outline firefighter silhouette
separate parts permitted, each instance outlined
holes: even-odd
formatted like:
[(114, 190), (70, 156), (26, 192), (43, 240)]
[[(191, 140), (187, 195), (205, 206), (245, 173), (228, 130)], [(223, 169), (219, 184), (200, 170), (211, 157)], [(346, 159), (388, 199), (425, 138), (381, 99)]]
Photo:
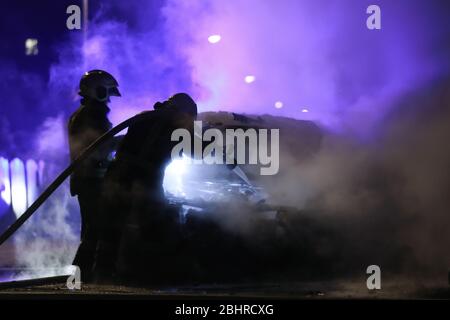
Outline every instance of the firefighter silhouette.
[[(82, 76), (79, 86), (79, 94), (82, 98), (80, 107), (71, 115), (68, 125), (68, 132), (71, 161), (75, 160), (92, 142), (111, 129), (112, 125), (108, 118), (110, 96), (120, 96), (117, 82), (113, 76), (104, 70), (91, 70)], [(102, 181), (111, 158), (113, 143), (102, 147), (91, 156), (71, 175), (70, 184), (71, 196), (78, 196), (81, 216), (81, 242), (74, 259), (73, 264), (80, 267), (85, 281), (89, 280), (92, 268), (96, 242), (98, 234), (98, 204), (100, 200)]]
[(178, 93), (162, 103), (155, 104), (155, 110), (146, 112), (146, 120), (138, 122), (130, 126), (126, 135), (118, 147), (116, 155), (105, 176), (102, 200), (101, 218), (102, 224), (101, 234), (97, 248), (95, 267), (95, 273), (100, 281), (107, 281), (117, 277), (129, 277), (137, 274), (141, 280), (145, 273), (155, 275), (167, 268), (167, 260), (163, 263), (162, 257), (173, 256), (175, 247), (171, 242), (176, 240), (177, 211), (170, 214), (164, 195), (163, 184), (165, 168), (171, 161), (171, 152), (177, 141), (171, 141), (172, 132), (176, 129), (183, 128), (193, 132), (193, 127), (197, 112), (197, 106), (190, 96), (184, 93)]

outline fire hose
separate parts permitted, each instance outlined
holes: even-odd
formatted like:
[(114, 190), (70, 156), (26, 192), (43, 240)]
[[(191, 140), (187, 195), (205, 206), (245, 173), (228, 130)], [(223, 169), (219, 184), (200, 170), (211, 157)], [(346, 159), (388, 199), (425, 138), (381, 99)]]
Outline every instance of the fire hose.
[(144, 112), (128, 119), (119, 124), (104, 134), (95, 141), (76, 159), (54, 180), (23, 214), (12, 224), (8, 228), (4, 233), (0, 235), (0, 246), (24, 224), (68, 177), (72, 174), (75, 169), (99, 147), (112, 138), (117, 134), (131, 125), (137, 122), (141, 121), (150, 117), (153, 114), (149, 112)]
[[(117, 134), (132, 125), (138, 122), (152, 117), (153, 113), (149, 112), (144, 112), (134, 116), (124, 121), (111, 129), (96, 140), (82, 152), (82, 154), (69, 165), (45, 190), (32, 204), (14, 223), (10, 225), (4, 233), (0, 235), (0, 246), (7, 240), (27, 221), (68, 177), (72, 174), (74, 170), (98, 148), (112, 138)], [(250, 184), (250, 183), (244, 172), (237, 166), (231, 170), (247, 183)]]

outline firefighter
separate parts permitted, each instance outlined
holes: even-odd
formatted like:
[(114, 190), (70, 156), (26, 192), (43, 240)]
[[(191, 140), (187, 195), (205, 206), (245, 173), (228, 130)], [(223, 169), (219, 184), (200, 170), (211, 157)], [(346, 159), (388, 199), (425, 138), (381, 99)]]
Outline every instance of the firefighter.
[(155, 104), (154, 110), (145, 112), (145, 119), (130, 126), (126, 135), (118, 147), (115, 159), (108, 169), (104, 182), (102, 201), (102, 228), (101, 237), (98, 244), (94, 269), (98, 281), (105, 282), (122, 277), (137, 276), (141, 279), (144, 272), (156, 276), (155, 267), (160, 261), (160, 267), (165, 268), (161, 261), (161, 257), (170, 255), (169, 251), (175, 248), (168, 243), (175, 240), (173, 229), (176, 225), (177, 217), (167, 213), (167, 206), (164, 195), (163, 184), (165, 168), (171, 161), (171, 153), (173, 146), (178, 142), (170, 140), (174, 129), (183, 128), (193, 132), (193, 126), (197, 113), (197, 106), (190, 96), (184, 93), (178, 93), (164, 102)]
[[(112, 125), (108, 118), (110, 96), (121, 96), (116, 79), (106, 71), (100, 70), (91, 70), (83, 75), (80, 81), (78, 94), (82, 97), (80, 107), (71, 115), (68, 125), (68, 133), (71, 161), (75, 160), (92, 142), (111, 129)], [(72, 175), (70, 181), (70, 191), (72, 196), (77, 196), (80, 208), (81, 218), (81, 231), (80, 244), (72, 264), (80, 267), (84, 281), (89, 281), (91, 273), (96, 244), (98, 217), (98, 204), (101, 193), (101, 183), (111, 158), (113, 144), (111, 143), (98, 150), (78, 167)]]

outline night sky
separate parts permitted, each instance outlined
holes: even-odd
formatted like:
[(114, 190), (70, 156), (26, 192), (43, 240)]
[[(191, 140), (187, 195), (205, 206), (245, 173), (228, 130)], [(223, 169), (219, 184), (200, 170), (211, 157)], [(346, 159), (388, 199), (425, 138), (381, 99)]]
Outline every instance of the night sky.
[[(68, 5), (73, 4), (79, 4), (83, 1), (53, 1), (49, 0), (37, 1), (22, 1), (4, 1), (0, 3), (0, 11), (2, 15), (0, 22), (0, 30), (2, 41), (0, 45), (0, 62), (3, 80), (0, 85), (0, 91), (3, 101), (1, 109), (0, 126), (1, 133), (0, 140), (0, 148), (2, 155), (19, 156), (26, 152), (26, 143), (45, 118), (51, 114), (41, 107), (41, 100), (45, 99), (50, 65), (56, 61), (58, 57), (56, 48), (58, 43), (67, 37), (66, 18), (65, 12)], [(39, 55), (25, 55), (25, 42), (26, 38), (38, 38)]]
[[(80, 77), (86, 69), (103, 68), (114, 74), (119, 81), (124, 98), (113, 100), (111, 118), (116, 123), (152, 106), (154, 102), (179, 91), (189, 92), (197, 101), (201, 111), (222, 110), (245, 113), (270, 114), (312, 120), (333, 131), (347, 131), (362, 139), (372, 135), (394, 108), (395, 101), (403, 96), (429, 86), (449, 75), (450, 2), (446, 1), (377, 1), (382, 11), (382, 29), (374, 32), (366, 28), (366, 9), (371, 1), (269, 1), (164, 1), (107, 1), (89, 0), (89, 37), (83, 48), (81, 30), (68, 31), (66, 27), (66, 7), (83, 1), (26, 1), (2, 2), (0, 60), (2, 105), (0, 119), (0, 153), (9, 157), (41, 156), (30, 150), (34, 147), (46, 121), (52, 121), (57, 117), (64, 122), (80, 103), (75, 91)], [(24, 43), (26, 38), (38, 38), (39, 55), (26, 57)], [(214, 46), (206, 40), (211, 34), (220, 34), (223, 39)], [(257, 79), (248, 85), (243, 81), (248, 75)], [(59, 132), (56, 139), (65, 139)]]

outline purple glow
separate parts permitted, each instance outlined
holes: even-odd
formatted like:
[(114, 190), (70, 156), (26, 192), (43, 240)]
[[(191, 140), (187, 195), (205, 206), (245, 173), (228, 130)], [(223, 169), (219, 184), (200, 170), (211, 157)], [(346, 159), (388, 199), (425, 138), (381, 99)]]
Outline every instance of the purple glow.
[[(12, 82), (17, 90), (11, 94), (11, 85), (7, 81), (1, 87), (6, 104), (16, 111), (6, 111), (0, 119), (2, 128), (14, 137), (3, 137), (2, 146), (14, 143), (25, 150), (28, 137), (34, 134), (23, 120), (30, 119), (28, 110), (35, 110), (39, 122), (48, 117), (66, 119), (80, 101), (76, 88), (80, 77), (86, 70), (96, 68), (106, 69), (117, 77), (123, 97), (113, 99), (111, 117), (114, 124), (145, 109), (151, 109), (155, 101), (163, 99), (178, 91), (189, 92), (198, 101), (199, 111), (219, 110), (262, 114), (266, 113), (303, 119), (307, 115), (301, 111), (302, 105), (310, 108), (308, 118), (335, 130), (347, 129), (356, 134), (370, 134), (393, 108), (395, 100), (403, 95), (419, 90), (449, 73), (448, 34), (450, 30), (445, 4), (435, 1), (381, 0), (377, 2), (382, 11), (382, 30), (367, 30), (366, 23), (368, 1), (352, 1), (326, 0), (308, 1), (288, 0), (280, 2), (267, 0), (223, 1), (204, 0), (199, 2), (167, 0), (157, 5), (152, 1), (132, 1), (126, 4), (118, 0), (102, 1), (101, 10), (93, 10), (85, 43), (81, 32), (68, 32), (65, 40), (52, 47), (60, 58), (49, 69), (49, 82), (43, 77), (20, 69), (13, 61), (1, 59), (0, 64), (4, 73), (15, 78)], [(245, 75), (253, 75), (258, 79), (249, 85), (244, 81)], [(63, 133), (57, 132), (52, 139), (64, 142)], [(274, 103), (280, 99), (283, 103), (283, 108), (274, 108)], [(22, 130), (29, 132), (28, 136), (17, 134)], [(217, 40), (219, 35), (221, 40), (213, 45), (209, 40)], [(119, 11), (121, 16), (110, 14)]]
[[(286, 105), (293, 106), (304, 104), (314, 106), (316, 120), (334, 127), (339, 127), (343, 124), (359, 125), (360, 121), (355, 122), (355, 117), (359, 118), (365, 113), (367, 121), (376, 121), (389, 107), (390, 101), (407, 90), (411, 90), (430, 79), (430, 61), (422, 42), (427, 42), (428, 31), (426, 17), (420, 13), (422, 5), (408, 3), (405, 14), (405, 4), (381, 2), (384, 29), (377, 31), (367, 30), (365, 23), (365, 6), (362, 2), (321, 1), (307, 2), (301, 1), (265, 2), (265, 7), (258, 1), (228, 1), (224, 3), (210, 2), (212, 10), (204, 13), (200, 7), (196, 8), (201, 14), (194, 17), (202, 25), (212, 25), (226, 35), (229, 41), (222, 43), (220, 51), (213, 51), (200, 40), (188, 45), (187, 56), (193, 68), (192, 76), (194, 81), (202, 86), (204, 99), (200, 102), (207, 110), (218, 104), (231, 111), (244, 110), (253, 113), (273, 112), (270, 108), (262, 110), (260, 106), (270, 106), (275, 95), (283, 95)], [(261, 75), (257, 84), (245, 89), (237, 79), (242, 70), (250, 69)], [(294, 107), (287, 107), (283, 109), (284, 115), (299, 118), (299, 110)], [(196, 39), (201, 36), (201, 31), (193, 27), (182, 34)], [(218, 90), (213, 86), (217, 77), (226, 79)], [(179, 9), (184, 6), (171, 3)], [(414, 25), (405, 22), (413, 19)], [(254, 79), (246, 78), (249, 84)], [(415, 34), (408, 38), (406, 34)]]
[[(51, 47), (40, 47), (39, 59), (45, 51), (58, 50), (59, 60), (50, 67), (48, 80), (40, 74), (30, 72), (12, 60), (0, 58), (0, 68), (8, 81), (0, 82), (4, 108), (0, 117), (0, 148), (6, 146), (8, 157), (44, 159), (49, 177), (55, 177), (68, 162), (66, 128), (67, 116), (78, 107), (80, 98), (76, 93), (80, 77), (88, 69), (106, 69), (118, 79), (123, 98), (112, 98), (110, 116), (114, 124), (152, 107), (155, 101), (164, 99), (176, 92), (189, 92), (198, 103), (200, 112), (222, 110), (240, 113), (269, 114), (316, 121), (334, 131), (347, 131), (357, 138), (371, 136), (379, 128), (386, 129), (384, 119), (412, 92), (425, 92), (449, 74), (450, 59), (448, 5), (443, 1), (377, 0), (382, 12), (382, 30), (368, 30), (366, 26), (366, 8), (373, 2), (364, 0), (287, 0), (283, 1), (265, 0), (194, 1), (188, 0), (138, 1), (104, 0), (100, 10), (92, 11), (85, 43), (82, 32), (67, 32), (64, 41)], [(279, 184), (271, 180), (272, 191), (286, 194), (297, 206), (299, 199), (310, 197), (307, 186), (331, 196), (339, 204), (353, 204), (354, 188), (347, 180), (369, 169), (364, 161), (367, 155), (345, 149), (331, 150), (325, 149), (306, 170), (295, 170), (279, 178)], [(397, 160), (398, 148), (406, 146), (400, 138), (387, 156), (393, 172), (405, 173), (405, 190), (412, 189), (412, 197), (398, 197), (416, 211), (414, 199), (431, 201), (441, 188), (421, 188), (420, 180), (434, 186), (444, 170), (425, 160), (429, 158), (438, 159), (447, 164), (444, 157), (426, 157), (430, 149), (423, 147), (424, 159), (409, 163), (411, 152), (406, 148)], [(78, 235), (66, 220), (72, 205), (78, 215), (78, 208), (66, 185), (41, 214), (48, 214), (38, 235), (41, 239), (49, 235), (57, 239), (77, 240)], [(34, 248), (18, 242), (19, 262), (28, 265), (43, 265), (57, 257), (65, 258), (57, 261), (61, 266), (71, 261), (69, 245), (43, 248), (35, 239), (35, 230), (31, 228), (23, 231), (33, 236)], [(22, 214), (27, 200), (22, 164), (17, 163), (12, 170), (23, 176), (12, 185), (16, 213)], [(432, 108), (425, 99), (421, 105), (413, 104), (414, 108)], [(436, 212), (435, 205), (424, 205), (426, 213)], [(181, 193), (180, 180), (174, 179), (175, 192)], [(6, 202), (11, 198), (7, 187), (1, 195)], [(368, 153), (370, 159), (380, 157), (377, 151)], [(39, 167), (39, 182), (43, 180), (41, 161)], [(437, 231), (444, 225), (436, 220)], [(296, 193), (299, 188), (303, 193), (301, 197)], [(176, 163), (174, 171), (182, 168)], [(9, 182), (2, 173), (2, 180)], [(286, 139), (298, 139), (294, 135)], [(36, 123), (28, 120), (36, 118)]]
[(5, 275), (0, 275), (0, 283), (9, 282), (14, 280), (14, 276), (13, 275), (9, 276)]
[[(432, 51), (437, 38), (431, 17), (437, 14), (431, 5), (406, 1), (378, 1), (382, 11), (382, 30), (373, 31), (366, 28), (366, 3), (359, 1), (289, 1), (277, 2), (249, 0), (220, 2), (214, 1), (191, 2), (187, 1), (170, 1), (160, 10), (165, 23), (158, 28), (164, 32), (156, 35), (156, 30), (147, 29), (148, 19), (142, 15), (138, 29), (132, 31), (127, 25), (109, 20), (100, 13), (96, 22), (91, 23), (89, 38), (83, 48), (86, 69), (103, 67), (118, 76), (124, 97), (113, 101), (112, 119), (116, 122), (152, 106), (155, 100), (162, 99), (176, 91), (190, 91), (197, 100), (201, 111), (220, 110), (261, 114), (274, 112), (296, 118), (304, 118), (304, 112), (297, 105), (314, 106), (314, 114), (309, 117), (331, 128), (351, 127), (356, 130), (368, 131), (391, 109), (391, 102), (406, 92), (416, 89), (438, 76), (447, 64)], [(62, 71), (73, 70), (73, 79), (65, 85), (73, 85), (81, 71), (80, 67), (74, 69), (73, 62), (64, 62), (52, 69), (55, 76)], [(274, 102), (279, 96), (283, 97), (284, 108), (273, 108)], [(210, 45), (226, 36), (228, 40), (218, 47)], [(252, 74), (241, 74), (246, 70), (252, 70)], [(220, 30), (220, 36), (212, 32)], [(257, 75), (258, 81), (251, 77)]]
[(26, 170), (27, 192), (27, 207), (31, 205), (37, 198), (39, 194), (38, 185), (38, 172), (39, 168), (37, 163), (33, 160), (30, 159), (26, 161)]

